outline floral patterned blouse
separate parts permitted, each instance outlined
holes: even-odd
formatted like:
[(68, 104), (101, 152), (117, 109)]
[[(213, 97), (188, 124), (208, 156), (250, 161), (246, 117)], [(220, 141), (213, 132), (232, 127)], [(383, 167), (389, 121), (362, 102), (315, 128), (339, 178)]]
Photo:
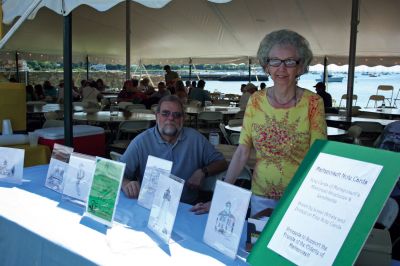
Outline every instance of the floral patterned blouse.
[(246, 109), (241, 133), (239, 143), (247, 146), (256, 150), (256, 163), (252, 180), (252, 192), (257, 195), (277, 200), (281, 198), (285, 189), (291, 180), (314, 140), (319, 139), (326, 139), (327, 133), (323, 101), (317, 94), (305, 89), (301, 99), (295, 106), (287, 109), (282, 108), (274, 108), (269, 102), (266, 95), (267, 90), (257, 91), (251, 96)]

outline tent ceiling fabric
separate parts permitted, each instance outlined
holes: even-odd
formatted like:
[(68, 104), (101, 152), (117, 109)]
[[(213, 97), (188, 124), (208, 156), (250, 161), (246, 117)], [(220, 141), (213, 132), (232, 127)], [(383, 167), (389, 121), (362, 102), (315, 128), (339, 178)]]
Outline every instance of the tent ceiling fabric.
[[(315, 56), (314, 64), (323, 62), (323, 57), (327, 55), (329, 63), (341, 65), (348, 63), (350, 37), (351, 1), (347, 0), (223, 0), (206, 1), (202, 0), (136, 0), (131, 3), (131, 62), (150, 64), (187, 64), (190, 58), (196, 63), (247, 63), (250, 57), (253, 63), (257, 63), (254, 57), (257, 51), (260, 40), (270, 31), (285, 28), (297, 31), (308, 39)], [(25, 21), (2, 50), (2, 56), (13, 55), (13, 51), (20, 51), (20, 58), (29, 59), (61, 60), (63, 49), (63, 18), (60, 14), (72, 11), (73, 53), (75, 62), (83, 61), (87, 54), (91, 62), (125, 64), (125, 1), (121, 0), (74, 0), (64, 1), (71, 6), (62, 6), (62, 1), (47, 0), (41, 3), (34, 19)], [(400, 0), (361, 0), (360, 5), (360, 20), (357, 39), (357, 65), (384, 65), (389, 66), (400, 64), (400, 32), (398, 28), (400, 17), (397, 13), (400, 8)], [(23, 11), (30, 2), (26, 0), (9, 0), (3, 2), (4, 22), (10, 22), (21, 13), (17, 12), (18, 5)], [(47, 5), (50, 8), (39, 8)]]

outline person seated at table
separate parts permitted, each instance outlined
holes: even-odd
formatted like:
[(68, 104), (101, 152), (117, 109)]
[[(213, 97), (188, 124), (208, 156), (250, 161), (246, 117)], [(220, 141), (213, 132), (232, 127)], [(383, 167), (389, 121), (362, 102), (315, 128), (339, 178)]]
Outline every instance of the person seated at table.
[(122, 190), (128, 198), (137, 198), (139, 193), (141, 181), (143, 177), (148, 156), (150, 155), (174, 162), (171, 173), (185, 180), (185, 185), (182, 194), (181, 201), (190, 204), (196, 203), (198, 195), (198, 191), (203, 180), (209, 176), (214, 175), (223, 171), (227, 168), (227, 163), (222, 154), (215, 149), (204, 136), (194, 129), (183, 127), (184, 119), (184, 109), (181, 101), (176, 95), (170, 95), (162, 98), (159, 103), (156, 114), (156, 126), (145, 131), (134, 138), (119, 161), (126, 163), (126, 168), (124, 178), (122, 184)]
[(160, 81), (158, 84), (158, 91), (156, 91), (145, 100), (143, 102), (148, 110), (149, 109), (150, 109), (152, 105), (157, 104), (161, 98), (165, 96), (170, 95), (170, 91), (169, 90), (168, 91), (164, 82)]
[(189, 95), (189, 98), (192, 100), (197, 100), (201, 102), (202, 103), (201, 106), (204, 107), (205, 105), (205, 101), (211, 101), (211, 99), (209, 93), (205, 90), (205, 86), (206, 82), (203, 80), (199, 80), (197, 84), (197, 87), (192, 89)]
[(141, 80), (140, 80), (138, 88), (138, 91), (142, 92), (146, 95), (150, 95), (154, 93), (154, 87), (150, 85), (150, 79), (147, 77), (145, 77)]
[(186, 91), (186, 88), (182, 80), (178, 80), (175, 84), (175, 95), (181, 100), (183, 104), (187, 104), (188, 100), (188, 95)]
[(131, 102), (133, 98), (134, 92), (133, 83), (132, 85), (132, 80), (126, 80), (124, 83), (122, 90), (118, 93), (117, 100), (119, 102)]
[(36, 95), (35, 95), (33, 86), (29, 84), (29, 85), (26, 86), (26, 101), (36, 101)]
[(131, 102), (135, 104), (141, 103), (149, 97), (139, 89), (139, 81), (136, 79), (131, 79), (132, 83), (133, 89), (132, 87), (133, 94)]
[[(273, 86), (252, 94), (247, 105), (244, 118), (238, 146), (233, 156), (224, 181), (233, 184), (247, 162), (252, 148), (256, 150), (256, 163), (251, 182), (251, 216), (265, 209), (274, 209), (303, 159), (311, 146), (316, 139), (326, 139), (327, 133), (323, 102), (319, 96), (311, 91), (297, 86), (297, 79), (307, 71), (313, 56), (307, 40), (297, 33), (289, 30), (278, 30), (266, 35), (261, 42), (258, 50), (257, 57), (263, 70), (270, 76), (273, 82)], [(209, 211), (210, 203), (199, 203), (191, 209), (198, 214)]]
[(103, 96), (97, 88), (97, 83), (93, 80), (91, 80), (87, 82), (85, 87), (82, 90), (82, 101), (87, 101), (96, 102), (100, 101), (103, 97)]
[(150, 97), (152, 98), (156, 98), (160, 99), (164, 97), (164, 96), (171, 95), (170, 91), (168, 90), (167, 89), (165, 83), (162, 81), (161, 80), (158, 84), (157, 89), (158, 87), (158, 91), (154, 92)]
[(34, 87), (34, 89), (35, 97), (37, 101), (41, 101), (45, 100), (46, 97), (44, 93), (43, 88), (41, 84), (36, 84)]
[(326, 91), (326, 87), (324, 83), (323, 82), (319, 82), (314, 86), (317, 93), (323, 100), (325, 109), (332, 107), (332, 96), (328, 93)]
[(245, 86), (243, 90), (246, 92), (241, 96), (241, 97), (239, 101), (239, 107), (242, 109), (240, 110), (245, 110), (249, 99), (252, 94), (257, 91), (257, 87), (252, 83), (250, 82)]
[(55, 102), (57, 98), (58, 93), (56, 88), (53, 86), (49, 80), (47, 80), (43, 83), (43, 87), (44, 93), (46, 97), (46, 101), (51, 102)]
[(101, 92), (104, 92), (107, 87), (104, 82), (101, 78), (100, 78), (96, 80), (97, 89)]
[[(61, 104), (65, 103), (64, 102), (64, 80), (60, 80), (58, 91), (58, 95), (57, 102)], [(78, 88), (72, 82), (72, 100), (75, 101), (80, 101), (81, 97), (81, 96), (78, 91)]]

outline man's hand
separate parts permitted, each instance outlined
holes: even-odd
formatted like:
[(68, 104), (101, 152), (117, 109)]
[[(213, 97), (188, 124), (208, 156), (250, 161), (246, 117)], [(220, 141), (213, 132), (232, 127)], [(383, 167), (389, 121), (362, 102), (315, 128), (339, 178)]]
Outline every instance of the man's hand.
[(197, 169), (187, 181), (186, 183), (187, 185), (190, 189), (194, 189), (198, 190), (199, 189), (204, 178), (204, 174), (202, 170), (201, 169)]
[(194, 212), (196, 215), (208, 213), (211, 205), (211, 201), (204, 203), (198, 203), (191, 208), (190, 211)]
[(122, 186), (122, 190), (127, 197), (130, 198), (137, 198), (139, 194), (140, 188), (139, 182), (137, 181), (123, 180)]

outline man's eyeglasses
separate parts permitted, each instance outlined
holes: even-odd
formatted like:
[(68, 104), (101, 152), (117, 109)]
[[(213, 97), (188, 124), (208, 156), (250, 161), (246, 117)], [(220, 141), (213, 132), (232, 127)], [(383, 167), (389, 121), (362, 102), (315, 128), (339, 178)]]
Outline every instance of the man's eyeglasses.
[(283, 59), (285, 60), (277, 59), (269, 59), (268, 57), (267, 62), (267, 64), (272, 67), (279, 67), (282, 63), (286, 66), (284, 67), (292, 68), (297, 66), (300, 62), (300, 60), (290, 59)]
[(178, 119), (182, 117), (183, 115), (183, 113), (181, 112), (173, 112), (166, 110), (161, 111), (160, 113), (163, 117), (168, 118), (171, 114), (174, 119)]

